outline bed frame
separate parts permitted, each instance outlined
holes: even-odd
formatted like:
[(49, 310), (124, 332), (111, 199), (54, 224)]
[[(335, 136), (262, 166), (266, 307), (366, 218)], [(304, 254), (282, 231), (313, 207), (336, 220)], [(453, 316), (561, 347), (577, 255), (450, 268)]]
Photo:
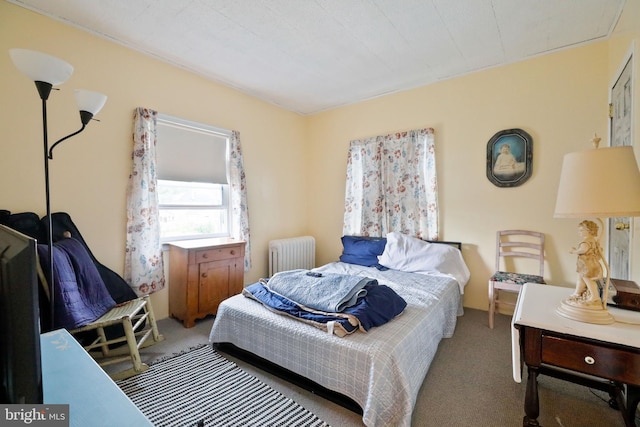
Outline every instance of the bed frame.
[(252, 365), (253, 366), (288, 382), (345, 408), (362, 416), (363, 411), (359, 404), (349, 397), (342, 394), (326, 388), (319, 384), (311, 380), (252, 353), (242, 349), (230, 343), (214, 343), (213, 347), (218, 350)]
[(430, 243), (445, 244), (456, 247), (457, 249), (462, 250), (462, 242), (450, 241), (440, 241), (428, 240), (424, 240)]

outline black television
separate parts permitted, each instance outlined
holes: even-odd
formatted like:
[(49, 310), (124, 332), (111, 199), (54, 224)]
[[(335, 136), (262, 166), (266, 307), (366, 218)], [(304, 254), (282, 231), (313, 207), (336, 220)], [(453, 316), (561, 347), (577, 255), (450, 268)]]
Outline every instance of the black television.
[(0, 371), (2, 379), (0, 395), (3, 404), (43, 404), (43, 399), (40, 336), (40, 322), (37, 265), (37, 241), (4, 225), (0, 225)]

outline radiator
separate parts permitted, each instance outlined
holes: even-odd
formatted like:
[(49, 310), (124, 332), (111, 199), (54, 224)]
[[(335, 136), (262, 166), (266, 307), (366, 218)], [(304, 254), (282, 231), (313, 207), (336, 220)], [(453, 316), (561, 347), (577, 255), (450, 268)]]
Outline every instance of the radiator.
[(301, 237), (273, 240), (269, 242), (269, 277), (278, 272), (295, 269), (310, 269), (315, 267), (315, 239), (311, 236), (303, 236)]

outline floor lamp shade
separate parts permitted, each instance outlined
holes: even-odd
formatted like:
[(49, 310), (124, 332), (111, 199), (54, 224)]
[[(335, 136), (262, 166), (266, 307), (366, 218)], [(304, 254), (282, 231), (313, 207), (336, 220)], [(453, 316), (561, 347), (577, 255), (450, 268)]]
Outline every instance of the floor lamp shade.
[(561, 218), (595, 217), (599, 218), (614, 217), (640, 216), (640, 173), (632, 147), (628, 146), (598, 148), (566, 154), (563, 161), (554, 217)]
[(64, 83), (73, 73), (73, 66), (62, 60), (47, 54), (35, 51), (24, 49), (14, 48), (9, 51), (11, 59), (17, 69), (35, 82), (38, 81), (48, 83), (54, 86)]
[(107, 99), (106, 95), (96, 92), (85, 90), (75, 90), (74, 93), (76, 101), (77, 106), (79, 111), (85, 111), (90, 113), (95, 116), (102, 108), (105, 104)]

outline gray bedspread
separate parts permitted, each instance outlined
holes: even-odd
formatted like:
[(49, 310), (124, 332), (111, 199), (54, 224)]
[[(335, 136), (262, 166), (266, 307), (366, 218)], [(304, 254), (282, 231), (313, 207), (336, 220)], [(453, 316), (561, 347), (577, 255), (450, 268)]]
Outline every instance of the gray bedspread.
[(417, 395), (442, 338), (453, 336), (458, 315), (462, 314), (461, 294), (456, 280), (440, 276), (430, 276), (393, 270), (381, 271), (371, 268), (336, 262), (315, 270), (325, 273), (353, 274), (373, 278), (395, 290), (408, 304), (404, 313), (382, 326), (365, 333), (358, 332), (341, 339), (298, 321), (271, 312), (257, 302), (239, 295), (230, 298), (221, 303), (210, 335), (210, 343), (228, 342), (310, 379), (327, 388), (345, 395), (357, 402), (363, 410), (363, 421), (366, 426), (410, 426)]

